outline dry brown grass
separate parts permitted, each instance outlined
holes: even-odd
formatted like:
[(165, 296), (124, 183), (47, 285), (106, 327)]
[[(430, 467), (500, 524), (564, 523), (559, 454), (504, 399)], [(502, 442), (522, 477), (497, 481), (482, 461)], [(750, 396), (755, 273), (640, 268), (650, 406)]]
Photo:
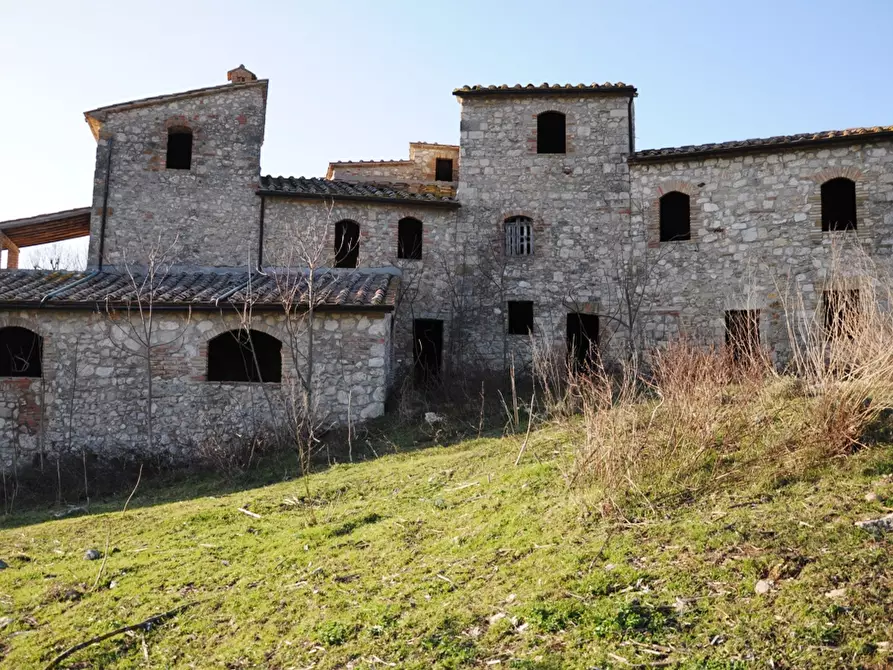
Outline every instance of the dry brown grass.
[(583, 376), (566, 369), (562, 379), (556, 372), (561, 366), (543, 355), (537, 368), (550, 374), (540, 376), (553, 420), (564, 421), (572, 412), (581, 415), (580, 438), (574, 446), (568, 478), (573, 485), (584, 485), (601, 491), (613, 510), (632, 497), (652, 504), (658, 499), (669, 500), (717, 487), (777, 481), (796, 476), (833, 457), (843, 457), (863, 445), (865, 433), (883, 412), (893, 409), (893, 281), (883, 277), (868, 263), (855, 264), (850, 256), (843, 270), (823, 285), (825, 291), (858, 292), (858, 299), (837, 310), (843, 317), (830, 323), (823, 301), (806, 310), (804, 296), (783, 300), (790, 336), (790, 366), (781, 374), (766, 353), (743, 342), (733, 357), (731, 347), (702, 346), (682, 339), (651, 353), (647, 375), (631, 368), (610, 375), (601, 366)]

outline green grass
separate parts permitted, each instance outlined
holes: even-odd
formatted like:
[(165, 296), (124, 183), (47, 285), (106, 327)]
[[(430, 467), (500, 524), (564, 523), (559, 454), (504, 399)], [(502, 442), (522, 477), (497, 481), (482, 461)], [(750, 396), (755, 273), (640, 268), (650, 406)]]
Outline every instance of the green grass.
[[(596, 491), (569, 491), (561, 474), (576, 433), (556, 428), (535, 431), (522, 464), (513, 466), (521, 441), (515, 438), (470, 440), (332, 468), (303, 479), (234, 491), (215, 480), (184, 481), (167, 488), (155, 485), (138, 490), (125, 517), (122, 498), (91, 509), (92, 515), (53, 521), (46, 510), (15, 514), (0, 525), (0, 557), (10, 564), (0, 575), (0, 664), (10, 668), (44, 667), (61, 649), (192, 601), (200, 602), (151, 629), (118, 636), (72, 655), (63, 668), (169, 668), (442, 668), (495, 667), (531, 669), (617, 667), (746, 668), (889, 667), (893, 662), (893, 538), (873, 536), (853, 526), (855, 520), (881, 515), (893, 501), (893, 448), (882, 444), (803, 476), (753, 484), (738, 483), (674, 505), (630, 506), (621, 517), (586, 513), (598, 504)], [(103, 550), (110, 530), (110, 552), (96, 589), (100, 562), (82, 558), (87, 547)], [(760, 578), (774, 581), (769, 594), (756, 595), (754, 585)], [(237, 511), (242, 506), (262, 516), (259, 520)], [(881, 499), (866, 503), (865, 494), (873, 489)], [(845, 589), (841, 597), (827, 597), (832, 589)]]

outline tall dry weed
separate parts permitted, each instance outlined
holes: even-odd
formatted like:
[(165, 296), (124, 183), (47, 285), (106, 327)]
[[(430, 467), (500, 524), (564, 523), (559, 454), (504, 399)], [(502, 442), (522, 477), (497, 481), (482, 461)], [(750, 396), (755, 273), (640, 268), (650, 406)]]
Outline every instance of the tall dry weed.
[(810, 415), (808, 437), (811, 450), (820, 456), (833, 456), (847, 453), (860, 446), (866, 429), (884, 411), (893, 408), (893, 312), (893, 278), (883, 271), (861, 250), (834, 248), (828, 276), (810, 304), (801, 291), (787, 292), (784, 302), (792, 354), (793, 372), (802, 379), (811, 401), (808, 406)]

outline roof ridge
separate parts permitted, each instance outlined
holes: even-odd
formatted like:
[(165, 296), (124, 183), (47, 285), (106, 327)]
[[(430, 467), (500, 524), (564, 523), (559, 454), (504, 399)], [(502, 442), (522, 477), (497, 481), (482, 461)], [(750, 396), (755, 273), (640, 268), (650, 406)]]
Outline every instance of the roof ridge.
[(413, 190), (408, 183), (390, 181), (386, 179), (367, 181), (330, 179), (319, 177), (290, 177), (262, 175), (259, 180), (258, 195), (277, 195), (319, 199), (333, 199), (374, 201), (390, 203), (411, 203), (450, 206), (458, 206), (458, 202), (452, 194), (442, 194), (428, 190)]
[(830, 130), (727, 141), (694, 145), (686, 145), (639, 150), (630, 155), (630, 161), (657, 160), (696, 155), (719, 154), (758, 151), (769, 148), (785, 148), (847, 142), (858, 140), (893, 137), (893, 125), (888, 126), (876, 126), (856, 127), (839, 130)]
[(90, 118), (98, 114), (151, 104), (165, 100), (198, 96), (224, 90), (235, 90), (258, 86), (266, 88), (269, 83), (269, 79), (257, 79), (257, 80), (240, 83), (229, 82), (224, 84), (198, 88), (179, 92), (151, 96), (103, 106), (84, 112), (85, 117)]
[(530, 83), (523, 85), (519, 83), (512, 85), (466, 85), (453, 90), (453, 94), (458, 96), (502, 94), (510, 94), (589, 93), (630, 93), (635, 95), (637, 90), (634, 86), (621, 82), (606, 82), (602, 84), (594, 82), (590, 84), (553, 84), (545, 83), (538, 85)]

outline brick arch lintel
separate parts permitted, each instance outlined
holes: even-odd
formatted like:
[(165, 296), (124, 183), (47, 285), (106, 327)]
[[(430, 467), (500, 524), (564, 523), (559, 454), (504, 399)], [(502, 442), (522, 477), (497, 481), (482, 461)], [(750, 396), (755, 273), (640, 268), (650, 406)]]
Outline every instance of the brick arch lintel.
[(676, 191), (683, 193), (691, 197), (697, 196), (700, 190), (694, 183), (676, 179), (672, 179), (661, 182), (657, 187), (657, 199), (668, 193)]
[(835, 166), (826, 168), (812, 176), (812, 180), (818, 184), (823, 184), (831, 180), (839, 178), (845, 178), (857, 183), (864, 179), (864, 174), (860, 169), (854, 166)]
[(7, 315), (0, 315), (0, 329), (11, 327), (18, 327), (27, 329), (45, 339), (46, 339), (46, 333), (42, 331), (41, 327), (36, 320), (34, 320), (15, 315), (5, 316)]
[[(206, 346), (209, 341), (222, 334), (233, 331), (246, 329), (242, 324), (219, 323), (207, 331), (202, 334), (200, 344)], [(272, 327), (265, 323), (258, 321), (248, 323), (247, 329), (262, 332), (275, 338), (281, 342), (284, 350), (289, 346), (288, 340), (282, 338), (284, 328)]]

